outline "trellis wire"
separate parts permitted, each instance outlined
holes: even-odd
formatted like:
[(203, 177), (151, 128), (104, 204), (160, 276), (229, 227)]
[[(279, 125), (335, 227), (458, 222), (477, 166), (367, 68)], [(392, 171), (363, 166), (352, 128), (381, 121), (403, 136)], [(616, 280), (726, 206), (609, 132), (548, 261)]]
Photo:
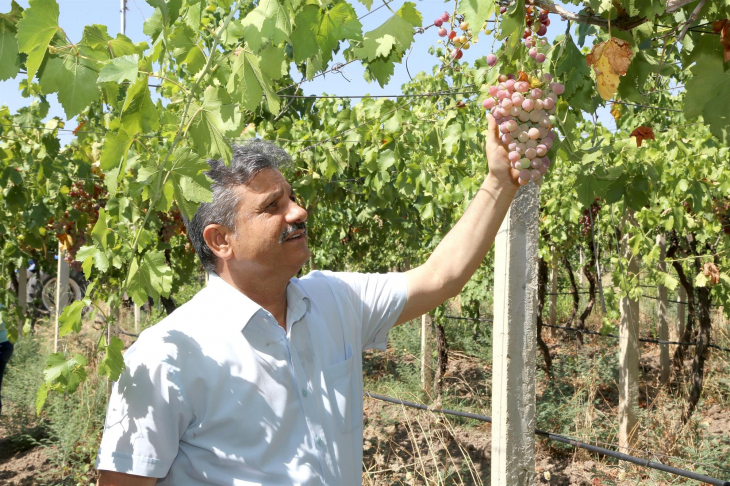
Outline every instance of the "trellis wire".
[[(650, 468), (715, 485), (722, 486), (730, 486), (730, 482), (708, 476), (640, 458), (605, 448), (593, 445), (568, 437), (540, 430), (534, 429), (535, 435), (593, 452), (636, 464), (643, 467)], [(492, 424), (492, 418), (484, 415), (439, 408), (433, 408), (426, 405), (367, 392), (363, 396), (373, 399), (440, 414), (456, 416), (486, 422)]]

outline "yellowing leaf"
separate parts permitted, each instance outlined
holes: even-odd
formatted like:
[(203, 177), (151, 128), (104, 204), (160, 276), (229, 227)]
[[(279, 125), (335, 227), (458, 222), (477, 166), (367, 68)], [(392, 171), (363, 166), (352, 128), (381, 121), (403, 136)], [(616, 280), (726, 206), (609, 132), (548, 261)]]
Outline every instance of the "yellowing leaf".
[(592, 66), (596, 75), (598, 92), (603, 99), (607, 100), (611, 99), (618, 89), (621, 76), (625, 75), (634, 54), (629, 43), (621, 39), (616, 38), (612, 38), (607, 41), (601, 43), (595, 46), (587, 57), (588, 66)]

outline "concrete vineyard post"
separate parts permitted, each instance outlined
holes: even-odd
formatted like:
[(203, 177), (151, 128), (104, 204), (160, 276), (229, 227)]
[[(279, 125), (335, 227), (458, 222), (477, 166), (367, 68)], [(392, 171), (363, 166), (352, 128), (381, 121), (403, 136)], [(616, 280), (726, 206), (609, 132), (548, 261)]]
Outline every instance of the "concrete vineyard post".
[(27, 311), (27, 265), (24, 261), (19, 269), (18, 282), (18, 299), (19, 305), (22, 310), (23, 318), (18, 321), (18, 338), (22, 337), (24, 322)]
[(63, 311), (64, 307), (68, 304), (69, 290), (69, 266), (65, 259), (65, 250), (59, 242), (58, 251), (58, 258), (55, 295), (55, 317), (54, 340), (54, 353), (58, 353), (59, 318)]
[(495, 243), (495, 258), (492, 405), (491, 486), (535, 485), (535, 379), (537, 338), (536, 331), (538, 257), (538, 226), (539, 188), (532, 183), (520, 188), (497, 235)]
[(680, 340), (684, 333), (685, 326), (686, 322), (686, 305), (687, 297), (686, 290), (680, 283), (678, 294), (678, 299), (677, 299), (680, 303), (677, 304), (677, 320), (674, 327), (676, 334), (673, 340), (678, 341)]
[[(621, 316), (619, 333), (620, 337), (619, 342), (619, 447), (632, 447), (636, 437), (637, 413), (639, 394), (638, 380), (639, 370), (639, 348), (638, 344), (639, 324), (639, 301), (623, 295), (620, 300), (620, 308)], [(622, 278), (627, 282), (639, 273), (639, 259), (632, 254), (629, 244), (630, 235), (626, 229), (629, 224), (635, 223), (632, 211), (628, 209), (629, 213), (624, 220), (624, 233), (621, 240), (621, 249), (624, 262), (622, 270), (624, 274)]]
[[(657, 311), (658, 317), (657, 322), (658, 330), (657, 328), (658, 339), (664, 341), (668, 340), (668, 292), (666, 286), (660, 284), (657, 289), (658, 295), (658, 304)], [(665, 384), (669, 382), (670, 372), (669, 344), (660, 344), (660, 381)], [(662, 274), (666, 273), (667, 267), (665, 260), (666, 254), (666, 237), (663, 233), (656, 236), (656, 242), (660, 248), (660, 259), (658, 265), (658, 269)]]
[(580, 263), (579, 270), (579, 288), (583, 289), (582, 288), (584, 283), (584, 273), (583, 269), (585, 264), (584, 259), (583, 247), (579, 247), (579, 265)]
[[(551, 272), (550, 277), (551, 281), (549, 319), (550, 325), (555, 326), (557, 325), (557, 303), (559, 290), (558, 283), (558, 272), (559, 260), (556, 249), (553, 247), (552, 251), (551, 266)], [(553, 339), (557, 337), (557, 329), (553, 327), (550, 330), (550, 335)]]
[(422, 389), (430, 396), (433, 391), (434, 370), (432, 364), (432, 359), (433, 351), (432, 344), (433, 342), (431, 316), (427, 314), (424, 314), (421, 319), (421, 381)]
[(135, 333), (139, 334), (140, 330), (140, 307), (135, 303), (133, 306), (134, 315), (134, 319)]

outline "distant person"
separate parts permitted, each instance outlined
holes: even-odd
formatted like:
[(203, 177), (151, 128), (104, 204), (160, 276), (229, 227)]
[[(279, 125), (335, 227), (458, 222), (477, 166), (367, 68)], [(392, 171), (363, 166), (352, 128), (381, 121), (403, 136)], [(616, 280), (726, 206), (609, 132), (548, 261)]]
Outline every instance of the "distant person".
[(310, 257), (305, 212), (279, 168), (291, 160), (283, 150), (260, 139), (234, 148), (230, 167), (219, 161), (209, 161), (214, 201), (201, 205), (192, 221), (187, 222), (187, 233), (210, 278), (207, 287), (157, 325), (145, 330), (125, 355), (126, 369), (113, 388), (96, 465), (102, 485), (317, 485), (350, 486), (362, 483), (363, 403), (362, 351), (372, 348), (385, 349), (389, 330), (395, 325), (415, 319), (458, 294), (483, 261), (518, 188), (518, 172), (511, 169), (505, 148), (498, 142), (497, 127), (490, 116), (487, 156), (489, 173), (466, 212), (423, 265), (404, 273), (372, 274), (312, 272), (302, 278), (294, 278)]
[[(2, 415), (2, 384), (4, 372), (7, 364), (13, 352), (14, 346), (8, 339), (7, 330), (0, 314), (0, 415)], [(0, 308), (2, 308), (1, 304)]]

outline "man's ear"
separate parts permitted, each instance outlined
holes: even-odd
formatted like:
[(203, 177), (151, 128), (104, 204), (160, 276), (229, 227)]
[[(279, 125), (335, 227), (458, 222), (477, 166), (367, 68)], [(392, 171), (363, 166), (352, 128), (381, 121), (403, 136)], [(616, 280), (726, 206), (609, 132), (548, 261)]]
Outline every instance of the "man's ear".
[(210, 224), (203, 230), (203, 237), (206, 243), (213, 253), (219, 258), (223, 260), (227, 260), (233, 257), (233, 248), (231, 244), (234, 237), (233, 232), (226, 226), (215, 224)]

